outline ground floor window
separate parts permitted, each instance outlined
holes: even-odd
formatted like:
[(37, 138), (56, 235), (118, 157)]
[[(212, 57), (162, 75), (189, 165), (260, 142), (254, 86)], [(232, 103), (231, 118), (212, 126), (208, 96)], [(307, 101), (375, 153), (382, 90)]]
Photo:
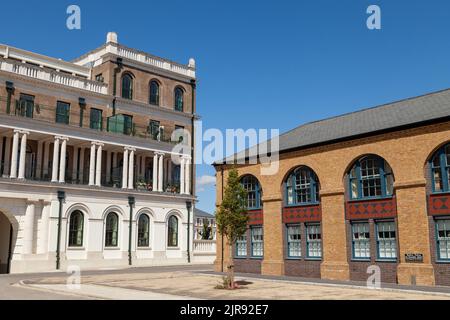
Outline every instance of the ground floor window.
[(239, 257), (243, 257), (247, 256), (247, 237), (245, 234), (243, 235), (237, 239), (235, 246), (236, 246), (236, 256)]
[(438, 219), (440, 220), (436, 220), (436, 235), (437, 247), (438, 259), (441, 260), (449, 260), (450, 262), (450, 219)]
[(307, 226), (306, 224), (307, 236), (307, 257), (310, 258), (321, 258), (322, 254), (321, 243), (321, 228), (320, 224), (308, 224)]
[(150, 220), (148, 215), (144, 214), (143, 214), (139, 217), (138, 224), (138, 247), (148, 247), (149, 245), (149, 238)]
[(262, 225), (257, 227), (251, 227), (251, 252), (253, 257), (263, 257), (263, 229)]
[(395, 224), (392, 220), (388, 222), (376, 222), (377, 244), (377, 250), (378, 258), (381, 259), (396, 260), (397, 256), (396, 229)]
[(69, 247), (82, 247), (83, 245), (83, 234), (84, 220), (83, 213), (77, 210), (72, 213), (70, 217), (69, 228), (69, 244), (68, 242)]
[(118, 227), (119, 219), (117, 214), (113, 212), (112, 212), (110, 213), (109, 213), (106, 219), (105, 241), (105, 247), (117, 247), (118, 245)]
[(368, 222), (361, 222), (357, 223), (352, 223), (352, 246), (353, 258), (358, 259), (370, 259), (370, 230)]
[(301, 257), (301, 227), (298, 223), (297, 225), (288, 225), (287, 228), (287, 251), (288, 257), (294, 257), (292, 258)]

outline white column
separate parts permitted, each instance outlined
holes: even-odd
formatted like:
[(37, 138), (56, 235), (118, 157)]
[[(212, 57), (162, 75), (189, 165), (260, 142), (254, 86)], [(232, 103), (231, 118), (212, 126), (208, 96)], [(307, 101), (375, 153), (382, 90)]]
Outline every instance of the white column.
[(134, 149), (131, 149), (129, 155), (129, 161), (128, 180), (128, 189), (133, 189), (134, 187)]
[(31, 202), (27, 202), (27, 206), (25, 215), (23, 241), (22, 253), (25, 254), (30, 254), (32, 253), (33, 245), (34, 225), (35, 213), (35, 202), (29, 201)]
[(7, 177), (10, 173), (10, 169), (11, 151), (11, 143), (12, 139), (10, 137), (6, 137), (5, 147), (4, 162), (5, 160), (3, 171), (3, 176)]
[(89, 180), (89, 185), (92, 186), (95, 184), (95, 157), (96, 147), (94, 142), (91, 143), (90, 157), (90, 161)]
[(113, 154), (113, 158), (112, 163), (113, 169), (117, 168), (118, 152), (114, 152)]
[(79, 148), (75, 146), (74, 145), (73, 150), (72, 175), (72, 181), (73, 183), (77, 182), (77, 178), (78, 172), (77, 168), (78, 166), (78, 154)]
[(37, 153), (36, 158), (37, 156), (36, 163), (36, 169), (35, 176), (36, 174), (36, 179), (40, 180), (42, 177), (42, 162), (43, 144), (44, 142), (41, 140), (39, 140), (37, 144)]
[(111, 152), (107, 150), (106, 153), (106, 183), (109, 183), (111, 178)]
[(59, 151), (59, 137), (55, 137), (54, 145), (53, 149), (53, 153), (52, 172), (52, 177), (51, 182), (58, 182), (58, 169)]
[(85, 148), (83, 147), (82, 146), (80, 150), (79, 163), (79, 183), (82, 184), (84, 183), (84, 168), (85, 162), (84, 164), (85, 154)]
[(190, 175), (190, 159), (186, 159), (185, 163), (186, 167), (185, 170), (185, 174), (186, 178), (185, 179), (185, 193), (187, 194), (191, 194), (190, 185), (191, 178)]
[(123, 163), (122, 182), (122, 188), (125, 189), (127, 188), (128, 178), (128, 149), (125, 149), (123, 155)]
[(48, 178), (49, 161), (50, 151), (50, 142), (44, 142), (44, 148), (43, 165), (42, 174), (42, 178)]
[(180, 160), (180, 194), (184, 194), (185, 192), (185, 158), (182, 157)]
[(100, 187), (101, 185), (101, 177), (102, 159), (102, 144), (99, 144), (98, 147), (97, 151), (96, 168), (96, 179), (95, 184)]
[(26, 132), (22, 133), (21, 144), (20, 149), (19, 166), (19, 170), (18, 179), (25, 179), (25, 173), (26, 155), (27, 137), (28, 133), (24, 133)]
[(153, 159), (153, 175), (152, 173), (153, 180), (152, 187), (152, 191), (157, 191), (158, 188), (156, 187), (158, 186), (157, 181), (158, 181), (157, 176), (158, 160), (158, 156), (155, 152)]
[[(0, 161), (2, 160), (3, 152), (3, 136), (0, 136)], [(6, 140), (8, 139), (7, 137)], [(6, 161), (6, 158), (5, 159)]]
[(168, 160), (168, 183), (173, 184), (172, 175), (172, 160), (170, 157)]
[(59, 182), (64, 184), (65, 180), (66, 160), (67, 141), (68, 139), (63, 137), (62, 142), (60, 156), (60, 161), (59, 178)]
[(158, 191), (162, 192), (163, 190), (163, 165), (164, 161), (163, 160), (164, 154), (159, 154), (158, 169)]
[(10, 174), (10, 178), (16, 178), (17, 176), (17, 161), (19, 142), (19, 131), (15, 130), (14, 133), (13, 139), (13, 143), (11, 159), (11, 164), (10, 168), (11, 168)]

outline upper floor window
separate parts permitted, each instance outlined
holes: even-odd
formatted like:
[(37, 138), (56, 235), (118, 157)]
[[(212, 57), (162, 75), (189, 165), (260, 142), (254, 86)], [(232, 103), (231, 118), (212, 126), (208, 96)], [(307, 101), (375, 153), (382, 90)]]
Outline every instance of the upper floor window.
[(172, 215), (169, 219), (168, 222), (168, 246), (171, 247), (177, 247), (178, 245), (178, 218)]
[(83, 245), (83, 238), (84, 218), (83, 213), (77, 210), (73, 212), (70, 216), (69, 229), (69, 244), (68, 242), (69, 247), (82, 247)]
[(127, 73), (122, 76), (122, 98), (129, 99), (131, 100), (133, 95), (133, 80), (131, 75)]
[(91, 108), (90, 111), (90, 128), (93, 129), (101, 131), (102, 129), (102, 110), (93, 108)]
[(175, 88), (174, 97), (174, 106), (176, 111), (183, 111), (184, 107), (184, 94), (183, 89), (179, 88), (181, 87), (177, 87)]
[(366, 156), (356, 161), (349, 174), (350, 195), (351, 199), (358, 199), (382, 197), (393, 195), (393, 185), (394, 179), (391, 167), (389, 165), (385, 160), (377, 156)]
[(249, 209), (259, 209), (261, 206), (260, 201), (261, 203), (261, 194), (260, 185), (258, 181), (255, 177), (251, 175), (246, 175), (248, 176), (244, 176), (241, 180), (241, 183), (246, 191), (247, 191), (247, 197), (246, 202), (248, 210)]
[(433, 192), (446, 192), (450, 191), (450, 143), (437, 151), (433, 157), (431, 161), (432, 178), (433, 188)]
[(71, 104), (59, 101), (57, 102), (56, 115), (56, 122), (59, 123), (65, 124), (69, 124), (70, 109), (70, 105)]
[(301, 167), (294, 170), (288, 178), (286, 182), (286, 196), (288, 205), (298, 204), (315, 203), (319, 201), (319, 185), (317, 177), (315, 173), (310, 169), (306, 167)]
[(160, 89), (159, 84), (156, 80), (152, 80), (150, 84), (150, 88), (149, 103), (155, 105), (159, 105)]
[(113, 212), (112, 212), (110, 213), (109, 213), (106, 219), (105, 238), (105, 247), (117, 247), (118, 245), (118, 227), (119, 219), (117, 214)]
[(20, 98), (16, 103), (16, 107), (15, 114), (19, 116), (31, 118), (33, 118), (34, 104), (34, 96), (29, 95), (25, 94), (20, 94)]

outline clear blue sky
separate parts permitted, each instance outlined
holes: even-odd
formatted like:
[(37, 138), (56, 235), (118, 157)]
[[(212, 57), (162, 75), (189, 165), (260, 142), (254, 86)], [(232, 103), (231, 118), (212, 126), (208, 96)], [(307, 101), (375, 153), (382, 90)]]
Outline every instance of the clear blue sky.
[[(21, 1), (9, 1), (2, 3), (2, 16), (0, 20), (0, 42), (63, 59), (71, 59), (103, 44), (107, 31), (117, 31), (120, 43), (184, 63), (192, 56), (197, 60), (198, 89), (198, 113), (202, 116), (204, 128), (278, 128), (283, 132), (303, 123), (441, 89), (450, 87), (450, 2), (446, 0), (425, 1), (407, 0), (357, 0), (233, 1), (202, 0), (93, 1), (60, 1), (34, 1), (27, 4)], [(82, 11), (82, 30), (70, 31), (65, 27), (66, 9), (69, 4), (78, 4)], [(371, 31), (366, 28), (366, 8), (372, 4), (380, 5), (382, 14), (382, 30)], [(200, 186), (198, 207), (213, 212), (215, 199), (214, 184)], [(198, 176), (213, 175), (214, 171), (209, 165), (198, 166)]]

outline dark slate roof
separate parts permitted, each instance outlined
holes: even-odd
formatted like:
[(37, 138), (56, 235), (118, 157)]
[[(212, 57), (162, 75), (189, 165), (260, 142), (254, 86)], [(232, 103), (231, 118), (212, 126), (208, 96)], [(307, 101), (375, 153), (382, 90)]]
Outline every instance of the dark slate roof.
[[(307, 123), (293, 129), (279, 136), (279, 142), (280, 152), (323, 144), (346, 139), (356, 138), (360, 136), (380, 132), (387, 130), (400, 129), (404, 127), (418, 125), (450, 117), (450, 89), (443, 90), (420, 96), (361, 110), (318, 121)], [(249, 150), (255, 150), (256, 146), (236, 154), (238, 159), (249, 154)]]
[(216, 217), (214, 215), (201, 210), (196, 208), (194, 208), (194, 217), (199, 217), (212, 218)]

